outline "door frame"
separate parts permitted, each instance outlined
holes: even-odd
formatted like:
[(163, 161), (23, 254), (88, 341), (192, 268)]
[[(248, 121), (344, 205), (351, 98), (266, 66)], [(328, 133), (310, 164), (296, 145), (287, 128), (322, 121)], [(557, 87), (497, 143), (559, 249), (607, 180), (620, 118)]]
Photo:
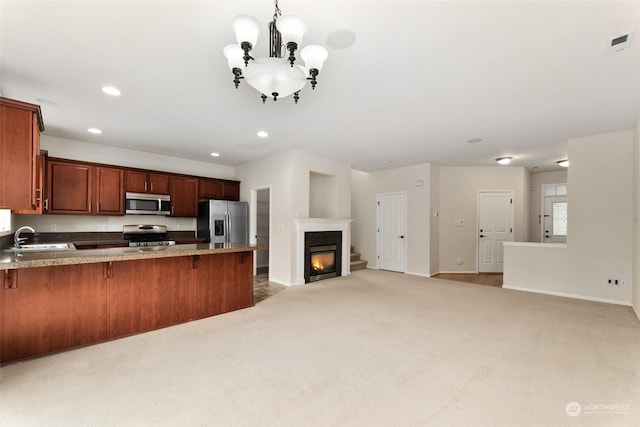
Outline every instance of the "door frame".
[(481, 193), (509, 193), (511, 200), (511, 226), (510, 241), (513, 241), (514, 237), (514, 233), (515, 203), (514, 190), (506, 190), (508, 189), (497, 190), (479, 189), (476, 193), (476, 217), (475, 240), (476, 264), (475, 273), (478, 274), (480, 273), (480, 246), (479, 248), (480, 241), (479, 232), (480, 210), (479, 198)]
[[(256, 234), (257, 236), (257, 191), (262, 190), (269, 189), (269, 229), (271, 232), (272, 228), (272, 185), (268, 185), (260, 186), (252, 188), (250, 193), (249, 216), (249, 243), (253, 245), (257, 244)], [(254, 254), (253, 261), (253, 275), (256, 276), (257, 272), (257, 255)], [(271, 245), (272, 243), (270, 238), (269, 241), (269, 266), (271, 266), (272, 256)], [(271, 269), (269, 269), (269, 274), (271, 274)]]
[(403, 270), (402, 273), (406, 273), (407, 269), (407, 242), (410, 238), (408, 234), (408, 212), (407, 208), (408, 204), (408, 191), (399, 191), (395, 192), (376, 193), (376, 221), (375, 225), (376, 229), (376, 269), (380, 269), (379, 264), (379, 259), (381, 246), (380, 233), (378, 233), (380, 221), (380, 213), (379, 204), (381, 196), (403, 195), (404, 199), (404, 237), (403, 241), (404, 249)]

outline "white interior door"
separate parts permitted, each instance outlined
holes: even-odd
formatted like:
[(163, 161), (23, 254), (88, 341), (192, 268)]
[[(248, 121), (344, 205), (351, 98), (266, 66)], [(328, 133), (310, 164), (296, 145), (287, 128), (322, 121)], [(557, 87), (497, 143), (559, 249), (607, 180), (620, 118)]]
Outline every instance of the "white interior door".
[(477, 205), (478, 209), (478, 272), (503, 272), (504, 262), (504, 255), (503, 242), (512, 240), (513, 232), (512, 226), (513, 220), (513, 193), (510, 191), (480, 191), (478, 195)]
[(378, 212), (377, 221), (378, 226), (377, 241), (377, 265), (379, 269), (401, 272), (405, 272), (405, 253), (406, 231), (406, 193), (390, 193), (377, 195)]
[(544, 198), (543, 230), (543, 243), (566, 243), (567, 239), (567, 196), (552, 196)]

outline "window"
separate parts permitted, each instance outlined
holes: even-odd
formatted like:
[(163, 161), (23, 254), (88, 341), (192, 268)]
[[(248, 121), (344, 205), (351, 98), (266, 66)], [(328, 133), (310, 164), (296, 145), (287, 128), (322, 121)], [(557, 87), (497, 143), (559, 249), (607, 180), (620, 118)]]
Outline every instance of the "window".
[(0, 209), (0, 235), (3, 235), (10, 234), (11, 228), (11, 211), (7, 209)]
[(552, 205), (553, 231), (553, 235), (560, 236), (567, 236), (567, 202), (553, 202)]

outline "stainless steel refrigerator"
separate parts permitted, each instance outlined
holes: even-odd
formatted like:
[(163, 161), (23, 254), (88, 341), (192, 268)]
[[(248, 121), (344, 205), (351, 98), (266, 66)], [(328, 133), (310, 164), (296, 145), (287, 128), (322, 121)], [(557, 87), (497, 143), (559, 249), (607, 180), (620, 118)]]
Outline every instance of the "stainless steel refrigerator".
[(214, 243), (227, 243), (231, 242), (248, 244), (248, 229), (249, 225), (248, 208), (248, 203), (244, 202), (239, 202), (215, 200), (199, 201), (199, 214), (197, 224), (197, 234), (198, 238), (205, 238), (207, 242)]

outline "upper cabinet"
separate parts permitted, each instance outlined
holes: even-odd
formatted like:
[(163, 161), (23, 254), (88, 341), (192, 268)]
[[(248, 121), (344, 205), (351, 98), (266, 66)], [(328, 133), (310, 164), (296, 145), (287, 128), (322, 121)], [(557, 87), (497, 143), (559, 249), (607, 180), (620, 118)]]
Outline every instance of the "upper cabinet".
[(34, 213), (42, 213), (42, 169), (38, 166), (43, 162), (39, 159), (40, 143), (39, 137), (44, 128), (40, 107), (36, 105), (8, 99), (0, 97), (0, 208), (10, 209), (15, 213), (27, 214)]
[(171, 214), (171, 216), (186, 217), (198, 217), (198, 178), (174, 175), (171, 175), (170, 180)]
[(47, 163), (47, 198), (45, 202), (48, 213), (94, 215), (124, 215), (124, 170), (121, 168), (84, 163), (59, 159), (50, 159)]
[(237, 201), (239, 200), (240, 187), (240, 183), (241, 182), (210, 178), (199, 178), (199, 198), (204, 199), (215, 199)]
[(169, 174), (165, 173), (130, 169), (126, 169), (125, 174), (125, 184), (126, 192), (150, 193), (155, 194), (169, 194)]

